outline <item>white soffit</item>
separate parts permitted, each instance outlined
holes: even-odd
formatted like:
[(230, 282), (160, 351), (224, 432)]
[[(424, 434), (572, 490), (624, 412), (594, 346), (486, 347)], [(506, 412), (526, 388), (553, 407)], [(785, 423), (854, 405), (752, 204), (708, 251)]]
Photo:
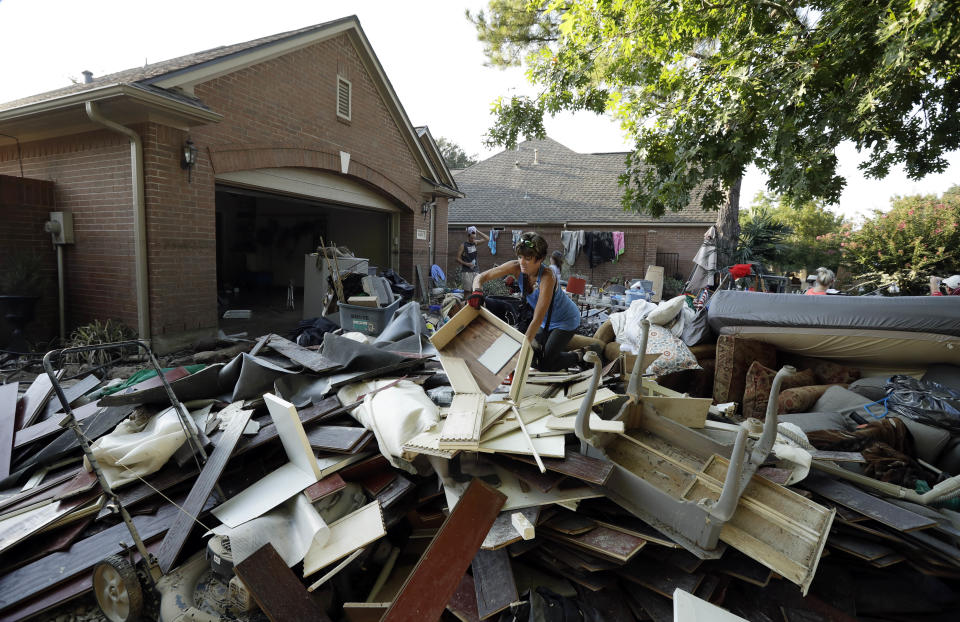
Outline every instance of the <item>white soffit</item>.
[(265, 190), (293, 196), (313, 198), (324, 201), (389, 212), (401, 212), (399, 208), (385, 196), (351, 179), (332, 173), (313, 169), (297, 168), (267, 168), (220, 174), (216, 176), (216, 182), (247, 188)]

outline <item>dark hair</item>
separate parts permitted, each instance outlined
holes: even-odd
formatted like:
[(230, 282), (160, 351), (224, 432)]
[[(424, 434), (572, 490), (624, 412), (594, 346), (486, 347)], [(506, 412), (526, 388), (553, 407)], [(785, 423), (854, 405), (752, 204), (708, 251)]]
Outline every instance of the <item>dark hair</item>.
[(548, 246), (546, 240), (536, 232), (524, 232), (520, 237), (515, 246), (515, 253), (519, 256), (543, 260), (545, 258)]
[(552, 252), (551, 257), (552, 262), (558, 267), (562, 267), (563, 259), (563, 254), (561, 250), (556, 250)]

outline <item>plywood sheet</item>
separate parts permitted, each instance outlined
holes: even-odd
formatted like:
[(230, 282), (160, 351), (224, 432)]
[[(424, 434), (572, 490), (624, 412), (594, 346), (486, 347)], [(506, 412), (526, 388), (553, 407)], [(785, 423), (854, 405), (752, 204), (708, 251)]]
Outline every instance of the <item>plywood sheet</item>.
[(477, 552), (486, 534), (506, 500), (506, 496), (475, 478), (470, 484), (403, 586), (384, 617), (382, 622), (420, 622), (424, 620), (435, 620), (440, 617)]
[(251, 555), (235, 566), (235, 572), (265, 615), (273, 622), (283, 622), (289, 620), (316, 620), (320, 622), (330, 622), (318, 596), (309, 592), (293, 573), (271, 544), (267, 543)]
[(311, 545), (304, 558), (304, 578), (309, 576), (347, 556), (354, 551), (384, 536), (386, 532), (383, 521), (382, 511), (379, 502), (375, 501), (329, 524), (330, 537), (324, 546)]

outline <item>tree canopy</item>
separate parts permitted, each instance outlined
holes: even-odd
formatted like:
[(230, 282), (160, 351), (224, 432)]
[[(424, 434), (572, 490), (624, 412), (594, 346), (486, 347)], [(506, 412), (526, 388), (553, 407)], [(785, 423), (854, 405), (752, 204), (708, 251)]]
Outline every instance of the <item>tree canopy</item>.
[(669, 210), (680, 210), (698, 195), (705, 209), (720, 208), (751, 163), (769, 175), (768, 189), (798, 205), (816, 199), (835, 203), (846, 183), (838, 173), (835, 149), (841, 141), (851, 140), (867, 159), (860, 166), (868, 176), (883, 177), (893, 165), (902, 164), (912, 179), (946, 169), (944, 153), (960, 148), (960, 77), (957, 52), (960, 47), (960, 11), (948, 0), (815, 0), (805, 3), (786, 0), (490, 0), (487, 10), (470, 15), (491, 65), (526, 65), (528, 80), (542, 89), (538, 96), (502, 98), (493, 105), (498, 118), (488, 134), (491, 144), (514, 146), (519, 136), (544, 137), (543, 115), (580, 110), (614, 114), (636, 143), (622, 178), (624, 207), (658, 216)]
[(456, 143), (443, 137), (437, 137), (436, 142), (442, 156), (448, 168), (453, 169), (463, 169), (477, 163), (477, 155), (467, 155), (465, 151)]

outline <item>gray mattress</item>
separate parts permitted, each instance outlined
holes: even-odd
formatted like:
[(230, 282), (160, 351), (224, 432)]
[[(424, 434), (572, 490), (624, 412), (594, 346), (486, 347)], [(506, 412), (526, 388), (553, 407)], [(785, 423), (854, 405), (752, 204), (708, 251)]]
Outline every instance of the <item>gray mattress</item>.
[(810, 296), (795, 294), (774, 294), (725, 290), (716, 293), (709, 302), (708, 321), (712, 330), (719, 334), (732, 327), (761, 327), (849, 329), (899, 331), (960, 336), (960, 297), (914, 296), (907, 297), (853, 296)]

